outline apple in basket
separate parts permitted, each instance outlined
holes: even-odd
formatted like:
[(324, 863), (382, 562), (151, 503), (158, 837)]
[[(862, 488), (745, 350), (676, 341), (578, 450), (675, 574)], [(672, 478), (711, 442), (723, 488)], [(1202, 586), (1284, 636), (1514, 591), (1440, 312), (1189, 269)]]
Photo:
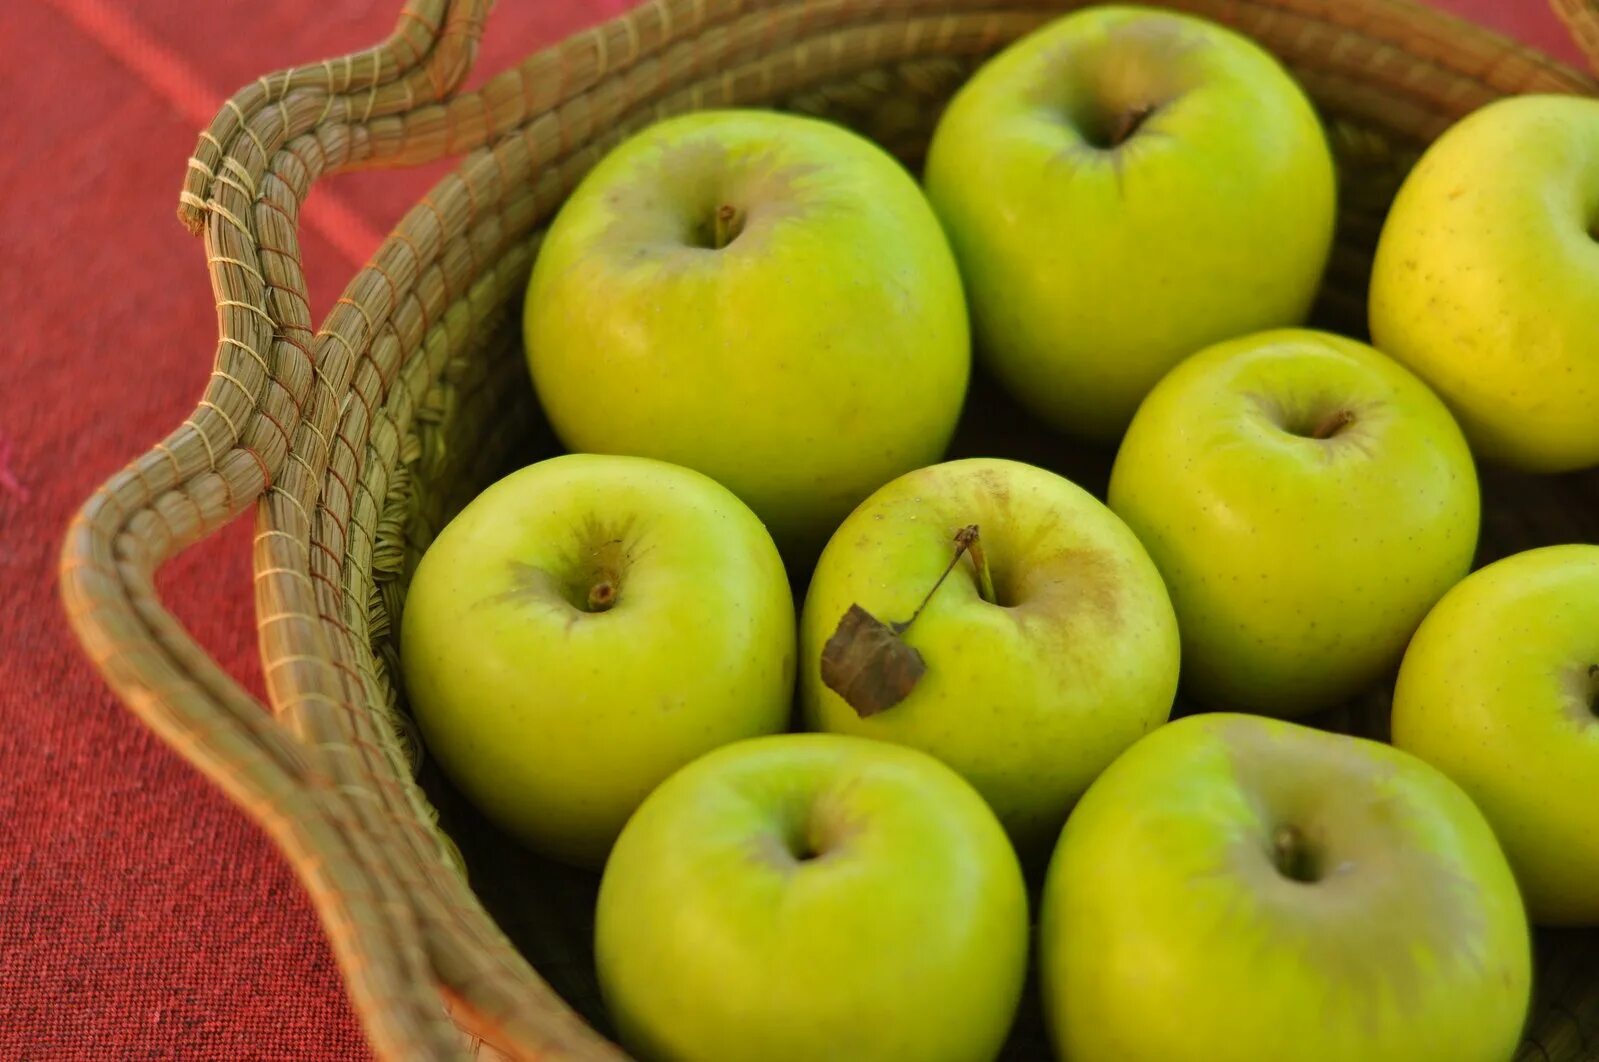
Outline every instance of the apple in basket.
[(1071, 806), (1097, 774), (1127, 746), (1168, 718), (1177, 686), (1179, 645), (1175, 616), (1158, 572), (1135, 537), (1117, 517), (1084, 490), (1054, 473), (1016, 461), (971, 458), (908, 472), (876, 492), (845, 521), (827, 545), (812, 577), (801, 621), (801, 701), (807, 726), (916, 746), (956, 769), (983, 794), (1025, 854), (1046, 856)]
[(1429, 764), (1389, 746), (1254, 716), (1192, 715), (1151, 733), (1110, 766), (1088, 791), (1067, 823), (1050, 868), (1043, 898), (1038, 944), (1046, 1015), (1062, 1056), (1083, 1062), (1150, 1060), (1341, 1062), (1504, 1062), (1516, 1049), (1530, 996), (1530, 939), (1515, 880), (1488, 824), (1466, 794)]
[(1203, 346), (1248, 332), (1301, 322), (1312, 303), (1331, 244), (1335, 201), (1334, 170), (1328, 146), (1310, 102), (1273, 56), (1240, 34), (1202, 19), (1139, 7), (1102, 6), (1063, 17), (1015, 43), (986, 65), (957, 93), (934, 133), (924, 178), (929, 197), (946, 227), (967, 285), (978, 352), (1019, 401), (1065, 431), (1105, 440), (1118, 438), (1144, 394), (1177, 361)]
[(1399, 364), (1355, 340), (1307, 330), (1279, 330), (1223, 342), (1186, 360), (1160, 382), (1140, 407), (1114, 461), (1108, 504), (1140, 537), (1170, 590), (1181, 632), (1184, 690), (1205, 705), (1291, 717), (1334, 705), (1362, 693), (1397, 666), (1407, 641), (1430, 607), (1470, 569), (1481, 508), (1475, 471), (1465, 440), (1443, 403)]
[(1005, 1038), (1022, 989), (1028, 946), (1027, 899), (1020, 867), (998, 822), (976, 792), (946, 767), (919, 751), (837, 735), (783, 735), (743, 741), (711, 753), (671, 777), (646, 800), (624, 830), (604, 871), (596, 913), (595, 952), (600, 987), (624, 1044), (644, 1058), (713, 1061), (808, 1062), (843, 1058), (889, 1062), (961, 1062), (994, 1057)]
[(430, 752), (457, 785), (489, 818), (543, 853), (579, 864), (599, 865), (627, 817), (650, 790), (678, 767), (719, 744), (784, 728), (793, 697), (794, 608), (781, 557), (757, 518), (731, 493), (700, 473), (645, 458), (569, 454), (530, 466), (489, 487), (451, 521), (427, 550), (411, 582), (402, 618), (401, 651), (406, 690)]
[(1430, 147), (1405, 181), (1385, 221), (1374, 266), (1369, 299), (1370, 327), (1375, 343), (1431, 384), (1456, 413), (1475, 450), (1483, 457), (1533, 471), (1563, 471), (1599, 464), (1599, 165), (1599, 100), (1562, 96), (1511, 97), (1484, 107), (1450, 128)]
[(835, 125), (796, 116), (749, 111), (696, 113), (655, 124), (602, 159), (565, 203), (540, 248), (528, 290), (524, 323), (527, 356), (540, 401), (562, 441), (572, 450), (647, 455), (697, 469), (729, 487), (762, 518), (786, 553), (809, 562), (837, 521), (881, 482), (941, 457), (962, 406), (971, 361), (966, 311), (958, 271), (937, 220), (911, 177), (879, 147)]
[(1583, 544), (1539, 548), (1495, 562), (1466, 578), (1440, 601), (1419, 628), (1404, 658), (1394, 696), (1392, 726), (1394, 744), (1431, 762), (1467, 790), (1496, 830), (1518, 878), (1534, 923), (1599, 924), (1599, 673), (1599, 546)]

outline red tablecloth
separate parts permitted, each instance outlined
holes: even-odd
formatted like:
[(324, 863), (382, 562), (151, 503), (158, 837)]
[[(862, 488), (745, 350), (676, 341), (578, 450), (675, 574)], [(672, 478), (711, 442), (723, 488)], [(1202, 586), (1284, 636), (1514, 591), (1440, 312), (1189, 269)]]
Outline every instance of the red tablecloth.
[[(0, 0), (0, 438), (0, 1058), (334, 1058), (366, 1053), (327, 948), (294, 877), (250, 822), (113, 702), (71, 643), (53, 588), (59, 533), (74, 508), (101, 480), (187, 415), (211, 364), (215, 324), (199, 245), (172, 218), (179, 182), (196, 134), (234, 87), (269, 70), (362, 47), (387, 33), (400, 0)], [(384, 232), (439, 171), (426, 174), (377, 173), (333, 179), (307, 206), (302, 240), (315, 306), (325, 307)], [(248, 568), (248, 523), (242, 521), (172, 566), (162, 581), (183, 620), (231, 671), (259, 687)], [(627, 0), (502, 0), (490, 22), (476, 77), (627, 5)], [(1438, 0), (1570, 59), (1576, 56), (1541, 0)]]

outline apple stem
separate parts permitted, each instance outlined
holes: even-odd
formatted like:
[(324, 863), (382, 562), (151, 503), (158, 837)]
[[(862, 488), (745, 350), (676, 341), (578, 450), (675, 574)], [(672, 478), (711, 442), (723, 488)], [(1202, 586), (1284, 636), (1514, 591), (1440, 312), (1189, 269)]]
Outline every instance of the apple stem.
[(1301, 831), (1292, 825), (1282, 825), (1274, 832), (1272, 846), (1273, 861), (1280, 873), (1293, 880), (1301, 882), (1314, 882), (1317, 877), (1312, 853)]
[(1329, 439), (1336, 435), (1351, 424), (1355, 418), (1353, 413), (1346, 409), (1337, 409), (1324, 416), (1314, 427), (1310, 437), (1317, 440), (1324, 440)]
[(617, 595), (615, 583), (609, 576), (601, 579), (590, 587), (587, 596), (588, 611), (594, 613), (607, 611), (614, 605)]
[(1111, 135), (1110, 147), (1118, 147), (1136, 134), (1145, 121), (1158, 109), (1155, 104), (1145, 104), (1130, 108), (1122, 112), (1118, 117), (1116, 126)]
[(921, 614), (933, 596), (957, 564), (964, 553), (973, 548), (978, 539), (978, 528), (975, 524), (962, 527), (954, 537), (956, 548), (948, 564), (907, 621), (893, 625), (896, 634), (901, 634), (909, 628)]
[(980, 542), (977, 525), (971, 525), (967, 528), (963, 528), (961, 533), (970, 532), (969, 540), (966, 545), (966, 549), (978, 574), (980, 595), (983, 600), (991, 604), (997, 604), (997, 597), (989, 566)]
[(736, 208), (729, 204), (724, 203), (716, 209), (713, 224), (713, 249), (723, 249), (736, 238), (742, 229), (742, 221)]

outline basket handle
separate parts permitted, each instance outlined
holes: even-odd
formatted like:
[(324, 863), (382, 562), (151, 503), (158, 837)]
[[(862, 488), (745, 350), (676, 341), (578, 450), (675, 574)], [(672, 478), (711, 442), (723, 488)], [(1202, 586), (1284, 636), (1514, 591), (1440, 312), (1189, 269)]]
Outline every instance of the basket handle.
[[(159, 566), (255, 505), (261, 518), (255, 540), (257, 584), (298, 577), (316, 493), (329, 469), (329, 429), (346, 398), (363, 307), (349, 302), (334, 313), (353, 327), (313, 332), (295, 236), (299, 209), (315, 178), (355, 166), (417, 164), (476, 147), (492, 133), (481, 125), (461, 133), (442, 108), (471, 66), (490, 0), (409, 0), (391, 37), (376, 48), (262, 77), (230, 99), (199, 140), (180, 194), (179, 218), (203, 238), (220, 323), (214, 370), (194, 414), (161, 442), (106, 481), (67, 528), (59, 575), (67, 615), (90, 658), (120, 699), (262, 824), (295, 864), (330, 936), (370, 1043), (384, 1057), (457, 1054), (459, 1036), (440, 1008), (427, 956), (397, 926), (415, 917), (405, 903), (358, 898), (363, 888), (377, 890), (360, 853), (359, 820), (314, 743), (299, 740), (204, 652), (164, 607), (153, 583)], [(1590, 55), (1599, 60), (1599, 0), (1551, 0)], [(510, 1039), (530, 1046), (600, 1050), (592, 1035), (574, 1024), (564, 1033), (518, 1029)], [(274, 638), (278, 623), (317, 624), (311, 613), (261, 615), (263, 641)], [(305, 519), (298, 537), (276, 529), (297, 512)]]
[[(162, 604), (153, 577), (164, 563), (258, 503), (255, 579), (279, 578), (298, 569), (278, 559), (306, 549), (307, 520), (298, 541), (267, 524), (268, 505), (306, 510), (328, 466), (328, 431), (349, 387), (348, 340), (333, 331), (313, 334), (296, 234), (299, 207), (317, 176), (354, 166), (416, 164), (472, 148), (488, 131), (451, 141), (452, 130), (440, 107), (468, 73), (491, 0), (409, 0), (390, 38), (369, 50), (264, 76), (227, 101), (190, 158), (177, 213), (189, 230), (202, 234), (218, 313), (219, 337), (212, 374), (195, 412), (167, 437), (105, 482), (70, 522), (62, 549), (59, 578), (65, 611), (90, 659), (119, 698), (262, 825), (294, 863), (329, 935), (369, 1041), (380, 1057), (455, 1057), (466, 1042), (443, 1008), (431, 957), (401, 923), (413, 924), (417, 914), (372, 873), (357, 807), (315, 743), (303, 741), (209, 657)], [(316, 625), (310, 613), (259, 617), (265, 642), (275, 621)]]
[(1550, 0), (1551, 5), (1557, 15), (1565, 24), (1577, 45), (1587, 58), (1592, 69), (1599, 74), (1599, 0)]

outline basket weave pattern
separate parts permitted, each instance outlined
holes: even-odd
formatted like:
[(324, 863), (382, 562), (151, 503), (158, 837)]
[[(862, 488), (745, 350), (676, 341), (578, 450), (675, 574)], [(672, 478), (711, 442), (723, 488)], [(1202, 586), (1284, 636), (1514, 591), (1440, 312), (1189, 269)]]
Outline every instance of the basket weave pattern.
[[(329, 933), (369, 1039), (382, 1057), (452, 1057), (468, 1047), (439, 995), (466, 1027), (513, 1055), (611, 1057), (617, 1053), (538, 976), (467, 887), (415, 772), (415, 742), (398, 693), (394, 637), (407, 578), (434, 532), (508, 462), (549, 450), (521, 364), (516, 314), (541, 228), (579, 177), (625, 135), (665, 115), (706, 107), (763, 104), (824, 115), (857, 129), (914, 164), (945, 99), (983, 56), (1077, 3), (1053, 0), (658, 0), (535, 56), (470, 93), (454, 92), (470, 67), (490, 0), (410, 0), (388, 42), (367, 51), (262, 77), (229, 100), (190, 158), (178, 215), (204, 242), (220, 324), (214, 371), (194, 415), (96, 492), (69, 529), (60, 568), (63, 597), (84, 648), (126, 704), (258, 819), (297, 868)], [(1389, 199), (1418, 151), (1454, 119), (1500, 95), (1536, 91), (1599, 94), (1594, 79), (1407, 0), (1184, 0), (1165, 4), (1235, 25), (1283, 58), (1324, 112), (1342, 168), (1339, 236), (1318, 315), (1359, 331), (1372, 249)], [(465, 157), (403, 220), (317, 328), (312, 321), (298, 247), (298, 209), (316, 178), (356, 167), (413, 165), (451, 154)], [(249, 508), (256, 512), (255, 595), (269, 711), (210, 660), (160, 604), (153, 573), (166, 560)], [(1561, 1060), (1598, 1057), (1599, 936), (1568, 933), (1542, 949), (1541, 996), (1523, 1056)], [(1591, 476), (1536, 481), (1489, 475), (1484, 550), (1497, 555), (1542, 540), (1599, 539), (1599, 483)], [(1591, 56), (1599, 57), (1599, 0), (1554, 0)]]

